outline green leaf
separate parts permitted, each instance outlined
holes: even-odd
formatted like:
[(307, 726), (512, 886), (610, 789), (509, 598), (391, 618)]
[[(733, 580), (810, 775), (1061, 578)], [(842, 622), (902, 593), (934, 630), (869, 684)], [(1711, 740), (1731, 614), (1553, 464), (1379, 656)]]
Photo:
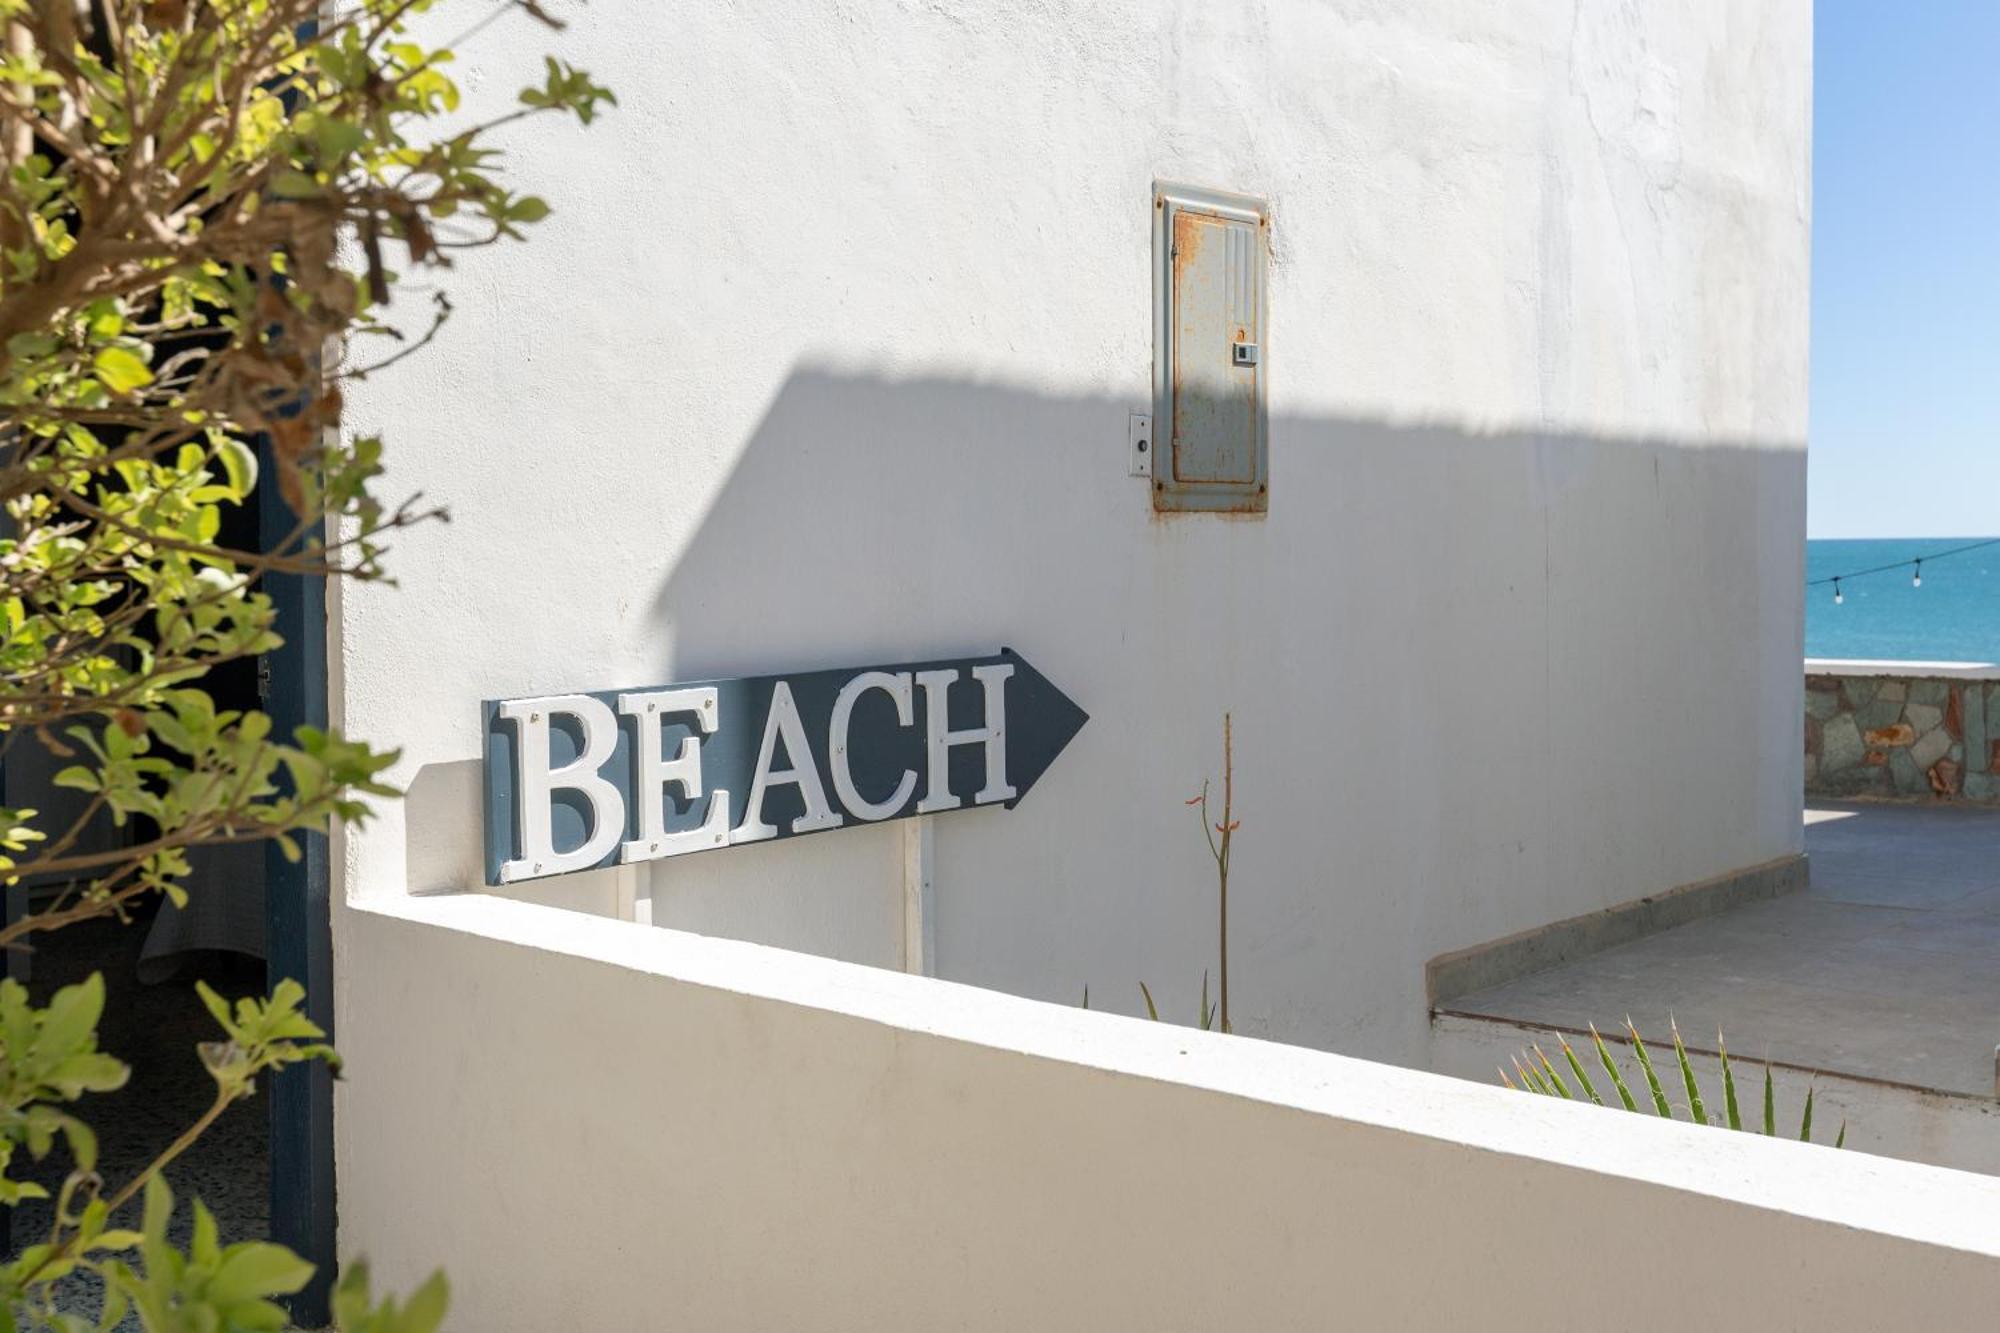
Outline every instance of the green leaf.
[(98, 774), (92, 769), (79, 765), (73, 765), (60, 770), (52, 780), (55, 786), (95, 793), (101, 788)]
[(54, 336), (46, 333), (29, 331), (17, 334), (8, 339), (7, 347), (10, 356), (24, 362), (52, 355), (61, 344)]
[(312, 123), (317, 148), (323, 158), (330, 162), (346, 156), (365, 145), (367, 135), (362, 126), (330, 116), (317, 116)]
[(193, 1225), (188, 1253), (189, 1260), (198, 1267), (209, 1268), (216, 1266), (222, 1256), (218, 1230), (213, 1214), (200, 1199), (196, 1199), (193, 1204)]
[(1670, 1103), (1664, 1093), (1658, 1076), (1642, 1038), (1628, 1016), (1627, 1030), (1648, 1085), (1658, 1115), (1663, 1118), (1674, 1119)]
[(1763, 1131), (1765, 1135), (1775, 1137), (1776, 1125), (1773, 1076), (1767, 1053), (1764, 1069), (1763, 1110)]
[(1601, 1098), (1589, 1080), (1581, 1063), (1565, 1038), (1559, 1037), (1566, 1060), (1580, 1087), (1594, 1105), (1604, 1105)]
[(85, 981), (61, 988), (52, 999), (46, 1011), (36, 1047), (38, 1053), (58, 1060), (75, 1051), (94, 1034), (104, 1005), (104, 986), (101, 974), (94, 973)]
[(1722, 1033), (1718, 1029), (1718, 1050), (1725, 1095), (1725, 1121), (1728, 1128), (1734, 1130), (1742, 1129), (1736, 1090)]
[(1814, 1101), (1814, 1088), (1809, 1084), (1804, 1104), (1798, 1137), (1800, 1141), (1811, 1142), (1811, 1131)]
[(85, 1123), (76, 1117), (65, 1115), (61, 1121), (61, 1128), (70, 1151), (76, 1170), (87, 1173), (95, 1170), (98, 1157), (98, 1142), (94, 1131)]
[(228, 1325), (232, 1332), (239, 1330), (243, 1333), (277, 1333), (292, 1326), (284, 1307), (268, 1300), (258, 1300), (236, 1304), (228, 1310)]
[(435, 1271), (411, 1296), (403, 1311), (397, 1333), (434, 1333), (441, 1325), (449, 1307), (449, 1286), (443, 1271)]
[[(266, 1006), (273, 1013), (292, 1013), (297, 1011), (305, 1000), (304, 986), (292, 977), (285, 977), (273, 988)], [(319, 1029), (312, 1028), (312, 1034), (319, 1035)]]
[[(147, 1179), (143, 1194), (143, 1206), (141, 1227), (142, 1243), (151, 1248), (164, 1246), (167, 1226), (172, 1211), (173, 1195), (163, 1175), (156, 1173)], [(149, 1265), (154, 1262), (154, 1256), (149, 1251), (148, 1258)]]
[(1531, 1045), (1531, 1050), (1539, 1063), (1541, 1072), (1559, 1097), (1566, 1100), (1573, 1100), (1572, 1095), (1553, 1064), (1537, 1045)]
[(233, 437), (225, 437), (217, 442), (216, 453), (224, 470), (230, 488), (240, 497), (248, 496), (256, 485), (258, 474), (258, 463), (254, 452), (243, 442)]
[(128, 1229), (113, 1229), (102, 1232), (92, 1240), (90, 1248), (94, 1250), (120, 1250), (129, 1249), (140, 1244), (143, 1238), (139, 1231)]
[(1619, 1096), (1625, 1110), (1635, 1113), (1638, 1109), (1635, 1099), (1627, 1087), (1616, 1064), (1612, 1059), (1602, 1037), (1592, 1024), (1590, 1029), (1599, 1059)]
[(206, 1294), (216, 1305), (225, 1307), (254, 1299), (293, 1293), (303, 1288), (314, 1272), (314, 1266), (281, 1245), (263, 1242), (251, 1242), (230, 1247), (207, 1287)]
[(1670, 1028), (1677, 1060), (1688, 1097), (1691, 1119), (1698, 1124), (1709, 1123), (1693, 1069), (1676, 1024), (1670, 1018)]
[(1142, 980), (1139, 984), (1149, 1018), (1153, 1021), (1158, 1022), (1159, 1018), (1156, 1006), (1147, 984)]
[(217, 1023), (226, 1030), (234, 1030), (227, 1001), (215, 991), (204, 981), (197, 979), (195, 983), (195, 989), (204, 1006)]
[(326, 192), (324, 187), (309, 174), (295, 169), (285, 169), (274, 174), (269, 189), (276, 198), (292, 200), (318, 198)]
[(106, 1333), (120, 1326), (130, 1306), (127, 1288), (137, 1283), (128, 1266), (117, 1260), (109, 1260), (101, 1266), (105, 1287), (105, 1299), (98, 1327)]
[(128, 394), (153, 382), (152, 372), (140, 357), (125, 347), (113, 345), (99, 349), (93, 358), (93, 366), (98, 380), (114, 394)]

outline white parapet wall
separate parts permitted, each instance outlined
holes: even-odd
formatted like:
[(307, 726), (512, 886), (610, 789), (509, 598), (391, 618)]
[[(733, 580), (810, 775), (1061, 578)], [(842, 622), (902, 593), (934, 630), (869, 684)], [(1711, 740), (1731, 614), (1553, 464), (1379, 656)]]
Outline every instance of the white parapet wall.
[(2000, 679), (2000, 663), (1961, 661), (1939, 661), (1805, 658), (1803, 667), (1807, 676), (1959, 679), (1991, 682)]
[(386, 901), (343, 910), (342, 1045), (352, 1052), (338, 1117), (342, 1252), (367, 1252), (380, 1278), (404, 1287), (438, 1264), (452, 1274), (459, 1333), (556, 1329), (823, 1330), (1400, 1329), (1809, 1328), (1819, 1332), (1987, 1326), (2000, 1306), (2000, 1180), (1572, 1105), (1312, 1051), (1121, 1018), (765, 948), (470, 895)]

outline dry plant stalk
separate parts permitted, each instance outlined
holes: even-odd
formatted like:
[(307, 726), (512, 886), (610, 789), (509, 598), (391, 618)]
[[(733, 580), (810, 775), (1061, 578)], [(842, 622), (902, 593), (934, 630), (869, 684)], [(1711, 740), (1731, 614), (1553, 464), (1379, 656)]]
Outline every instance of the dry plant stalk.
[(1209, 806), (1209, 784), (1205, 779), (1200, 794), (1186, 803), (1199, 807), (1204, 833), (1217, 868), (1218, 892), (1219, 992), (1220, 1029), (1224, 1032), (1233, 1032), (1230, 1017), (1228, 910), (1229, 872), (1233, 835), (1241, 826), (1233, 816), (1233, 738), (1232, 714), (1224, 713), (1224, 764), (1222, 813), (1219, 821), (1212, 821)]

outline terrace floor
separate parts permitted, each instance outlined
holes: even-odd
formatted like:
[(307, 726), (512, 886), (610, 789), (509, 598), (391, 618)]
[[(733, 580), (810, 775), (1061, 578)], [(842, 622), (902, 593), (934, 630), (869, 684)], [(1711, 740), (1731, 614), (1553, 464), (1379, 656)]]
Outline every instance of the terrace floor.
[(1806, 1068), (1941, 1091), (1995, 1096), (1995, 1045), (2000, 1042), (2000, 811), (1962, 807), (1814, 802), (1805, 812), (1810, 888), (1780, 899), (1746, 906), (1453, 1000), (1446, 1008), (1452, 1015), (1555, 1027), (1612, 1029), (1630, 1014), (1649, 1037), (1662, 1036), (1670, 1013), (1690, 1039), (1724, 1031), (1732, 1051)]

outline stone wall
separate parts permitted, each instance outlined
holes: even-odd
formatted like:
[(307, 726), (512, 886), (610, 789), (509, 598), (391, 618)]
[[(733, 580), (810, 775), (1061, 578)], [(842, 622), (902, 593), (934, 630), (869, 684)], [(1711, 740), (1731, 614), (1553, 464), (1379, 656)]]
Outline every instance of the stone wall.
[(2000, 684), (2000, 680), (1919, 675), (1807, 674), (1805, 684), (1805, 789), (1812, 796), (2000, 800)]

